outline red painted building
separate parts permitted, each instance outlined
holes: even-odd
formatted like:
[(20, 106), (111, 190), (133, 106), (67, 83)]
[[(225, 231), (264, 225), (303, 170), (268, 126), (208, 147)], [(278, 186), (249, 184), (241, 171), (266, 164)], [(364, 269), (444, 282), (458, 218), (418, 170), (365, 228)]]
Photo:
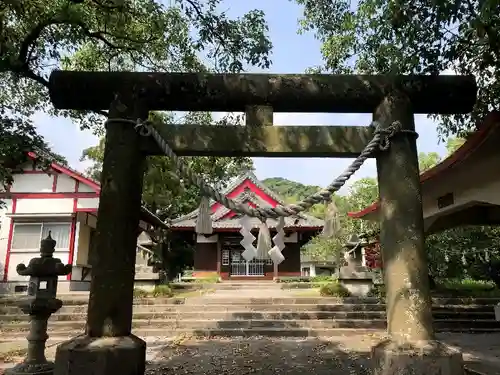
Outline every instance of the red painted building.
[[(244, 250), (240, 243), (243, 237), (239, 232), (241, 228), (239, 221), (240, 216), (216, 202), (212, 202), (211, 207), (213, 227), (213, 235), (196, 235), (195, 230), (198, 209), (192, 212), (176, 219), (172, 223), (172, 230), (189, 234), (196, 242), (194, 260), (194, 277), (216, 273), (220, 275), (222, 279), (272, 279), (274, 275), (274, 267), (270, 258), (262, 259), (255, 259), (247, 263), (241, 255)], [(285, 242), (286, 248), (282, 251), (285, 259), (278, 267), (278, 276), (301, 276), (300, 247), (323, 229), (323, 221), (314, 217), (304, 214), (293, 217), (285, 218)], [(230, 198), (242, 204), (246, 204), (252, 207), (272, 207), (285, 204), (283, 200), (257, 179), (253, 173), (248, 172), (234, 181), (223, 193)], [(268, 218), (267, 223), (273, 237), (275, 233), (274, 228), (278, 221)], [(252, 219), (256, 238), (260, 223), (258, 219)]]

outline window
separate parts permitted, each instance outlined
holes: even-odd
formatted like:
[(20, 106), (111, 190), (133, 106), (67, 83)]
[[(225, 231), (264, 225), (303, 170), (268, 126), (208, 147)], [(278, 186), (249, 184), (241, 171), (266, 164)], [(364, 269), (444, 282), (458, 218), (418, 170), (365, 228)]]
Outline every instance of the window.
[(273, 265), (273, 262), (271, 258), (266, 258), (266, 264), (269, 265)]
[(222, 265), (229, 265), (229, 250), (223, 250), (222, 253)]
[(47, 237), (50, 231), (51, 232), (51, 236), (56, 242), (56, 250), (67, 250), (69, 247), (70, 227), (71, 223), (15, 223), (14, 228), (11, 249), (14, 252), (39, 252), (41, 240)]

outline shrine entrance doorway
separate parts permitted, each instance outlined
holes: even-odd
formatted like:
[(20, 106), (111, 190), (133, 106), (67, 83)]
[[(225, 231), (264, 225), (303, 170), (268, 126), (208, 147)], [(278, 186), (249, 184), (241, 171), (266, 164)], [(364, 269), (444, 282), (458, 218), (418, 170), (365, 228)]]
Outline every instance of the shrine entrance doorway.
[(266, 264), (272, 264), (272, 260), (270, 258), (264, 259), (255, 258), (250, 261), (246, 261), (242, 255), (242, 253), (244, 250), (242, 246), (237, 247), (235, 246), (229, 250), (230, 252), (230, 276), (265, 276), (265, 268)]

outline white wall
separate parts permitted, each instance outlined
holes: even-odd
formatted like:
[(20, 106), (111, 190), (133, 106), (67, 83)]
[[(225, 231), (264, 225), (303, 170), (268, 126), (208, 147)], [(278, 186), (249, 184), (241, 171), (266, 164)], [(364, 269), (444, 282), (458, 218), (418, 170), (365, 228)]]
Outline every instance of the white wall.
[(14, 176), (14, 181), (10, 188), (11, 192), (22, 193), (48, 193), (52, 192), (54, 178), (52, 175), (42, 174), (18, 174)]
[(57, 177), (56, 192), (58, 193), (71, 192), (75, 192), (75, 187), (76, 181), (73, 179), (65, 175), (61, 174), (60, 173)]
[(18, 214), (43, 214), (66, 213), (70, 214), (73, 213), (73, 204), (74, 206), (73, 198), (61, 198), (55, 199), (51, 198), (39, 199), (25, 198), (27, 199), (17, 199), (16, 212)]

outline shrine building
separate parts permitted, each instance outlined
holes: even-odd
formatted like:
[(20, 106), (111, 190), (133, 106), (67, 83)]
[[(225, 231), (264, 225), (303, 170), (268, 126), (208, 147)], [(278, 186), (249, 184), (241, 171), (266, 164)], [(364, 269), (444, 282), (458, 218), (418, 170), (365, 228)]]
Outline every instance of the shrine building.
[[(172, 221), (172, 230), (183, 233), (195, 242), (194, 269), (193, 276), (197, 277), (217, 273), (223, 279), (248, 279), (252, 280), (271, 279), (275, 276), (273, 262), (268, 256), (262, 259), (256, 258), (248, 262), (241, 255), (244, 249), (240, 243), (243, 238), (239, 232), (241, 228), (239, 220), (241, 216), (216, 202), (212, 202), (210, 207), (213, 230), (212, 235), (196, 235), (195, 230), (198, 209)], [(283, 252), (284, 260), (278, 267), (277, 276), (301, 276), (301, 247), (322, 230), (324, 221), (306, 214), (300, 214), (296, 216), (286, 218), (284, 230), (286, 234), (284, 241), (286, 246)], [(274, 207), (278, 205), (285, 205), (284, 201), (260, 181), (256, 177), (252, 172), (247, 172), (230, 184), (222, 193), (240, 204), (246, 204), (252, 207)], [(276, 233), (275, 228), (278, 220), (268, 219), (267, 224), (273, 237)], [(252, 233), (257, 237), (260, 220), (252, 218), (253, 229)]]
[[(56, 248), (53, 256), (60, 259), (65, 264), (70, 264), (74, 267), (68, 276), (60, 276), (58, 290), (62, 292), (75, 291), (88, 291), (90, 286), (93, 251), (93, 243), (95, 236), (100, 189), (99, 183), (66, 166), (53, 162), (47, 170), (42, 170), (36, 162), (37, 156), (33, 153), (29, 153), (30, 162), (18, 167), (13, 176), (13, 182), (4, 193), (0, 193), (0, 198), (4, 205), (0, 213), (0, 293), (25, 292), (29, 277), (17, 275), (16, 266), (20, 263), (28, 264), (31, 259), (39, 255), (40, 243), (49, 233), (56, 242)], [(143, 231), (153, 226), (165, 226), (161, 220), (146, 209), (142, 208), (141, 219), (137, 233), (139, 237), (138, 248), (148, 241)], [(141, 280), (154, 286), (158, 278), (141, 258), (139, 253), (136, 262), (136, 283), (141, 284)]]
[[(420, 176), (424, 223), (424, 227), (427, 234), (438, 232), (450, 228), (467, 225), (500, 225), (500, 154), (499, 150), (500, 138), (500, 112), (495, 111), (488, 114), (484, 120), (478, 124), (476, 131), (469, 136), (464, 144), (451, 155), (438, 164), (424, 172)], [(380, 209), (379, 202), (375, 202), (363, 210), (349, 213), (350, 217), (366, 220), (379, 220)]]

